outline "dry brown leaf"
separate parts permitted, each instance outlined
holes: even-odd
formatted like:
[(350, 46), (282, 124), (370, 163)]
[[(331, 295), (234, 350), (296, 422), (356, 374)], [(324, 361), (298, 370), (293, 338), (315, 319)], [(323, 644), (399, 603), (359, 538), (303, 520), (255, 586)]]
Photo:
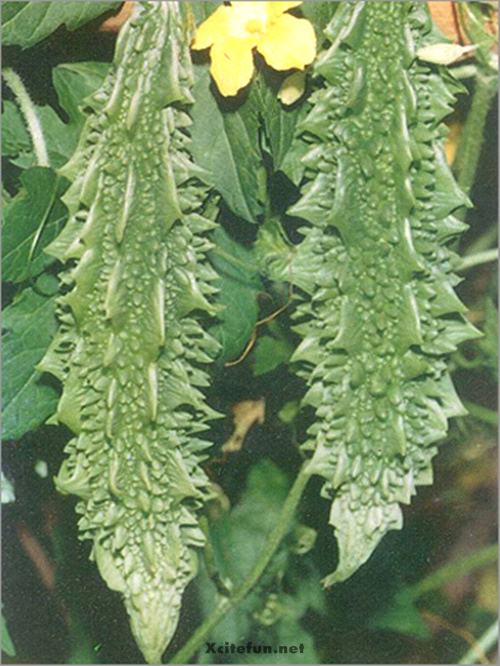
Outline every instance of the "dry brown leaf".
[(240, 451), (247, 433), (254, 424), (263, 424), (265, 417), (265, 400), (262, 398), (258, 400), (247, 400), (239, 402), (232, 407), (234, 430), (230, 438), (224, 444), (221, 449), (224, 454)]
[(230, 511), (231, 505), (230, 501), (223, 489), (218, 483), (211, 481), (211, 489), (213, 492), (213, 497), (207, 506), (209, 518), (214, 521)]
[(38, 573), (44, 587), (50, 592), (54, 592), (56, 580), (55, 575), (55, 566), (53, 562), (46, 553), (40, 542), (27, 525), (21, 522), (17, 526), (17, 534), (23, 549), (33, 564)]
[(449, 123), (449, 133), (446, 140), (445, 147), (445, 152), (448, 164), (452, 165), (455, 157), (459, 138), (463, 127), (463, 122), (459, 120), (454, 121)]
[(457, 42), (462, 42), (462, 38), (463, 36), (459, 30), (457, 20), (454, 13), (453, 6), (454, 2), (445, 2), (441, 0), (429, 1), (428, 4), (433, 20), (441, 31), (450, 39)]
[[(462, 44), (469, 44), (470, 42), (463, 30), (460, 27), (458, 17), (457, 19), (456, 5), (456, 1), (430, 0), (428, 4), (432, 17), (434, 21), (443, 34), (454, 42)], [(493, 34), (497, 34), (498, 11), (492, 13), (491, 22), (485, 27)]]

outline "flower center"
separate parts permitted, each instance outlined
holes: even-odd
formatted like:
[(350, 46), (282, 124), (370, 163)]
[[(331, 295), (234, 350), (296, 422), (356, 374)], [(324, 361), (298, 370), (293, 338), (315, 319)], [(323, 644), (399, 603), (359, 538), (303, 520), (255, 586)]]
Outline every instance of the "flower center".
[(252, 20), (248, 20), (245, 24), (245, 29), (250, 33), (257, 33), (261, 32), (264, 26), (262, 21), (258, 19), (250, 19)]

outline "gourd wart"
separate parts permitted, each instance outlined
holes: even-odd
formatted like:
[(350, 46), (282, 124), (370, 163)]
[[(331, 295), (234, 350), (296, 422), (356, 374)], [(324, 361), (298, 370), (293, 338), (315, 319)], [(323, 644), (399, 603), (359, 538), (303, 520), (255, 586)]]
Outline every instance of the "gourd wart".
[(401, 503), (409, 503), (417, 485), (432, 483), (431, 461), (437, 451), (436, 443), (447, 434), (447, 419), (464, 413), (447, 370), (446, 356), (461, 342), (478, 334), (464, 318), (465, 308), (452, 289), (459, 282), (453, 272), (454, 256), (447, 245), (466, 227), (452, 212), (470, 203), (454, 181), (443, 154), (444, 117), (451, 112), (455, 94), (460, 88), (445, 69), (419, 61), (415, 54), (420, 47), (439, 40), (425, 6), (406, 2), (366, 2), (340, 4), (325, 33), (332, 45), (319, 56), (314, 72), (324, 80), (324, 86), (312, 96), (312, 108), (300, 127), (301, 140), (309, 145), (304, 158), (306, 185), (290, 213), (310, 223), (301, 229), (303, 239), (289, 264), (279, 254), (267, 256), (268, 269), (274, 276), (298, 285), (295, 331), (303, 337), (291, 360), (309, 387), (302, 404), (316, 411), (303, 449), (313, 452), (309, 470), (326, 478), (322, 495), (333, 500), (329, 519), (338, 539), (339, 558), (337, 570), (323, 580), (325, 586), (347, 579), (365, 562), (387, 530), (402, 528)]
[(213, 317), (215, 308), (210, 302), (214, 275), (204, 255), (210, 246), (205, 233), (215, 226), (211, 219), (212, 198), (189, 154), (188, 109), (192, 78), (185, 8), (174, 2), (136, 3), (133, 17), (119, 34), (112, 70), (101, 88), (86, 101), (90, 112), (76, 153), (61, 172), (73, 182), (66, 197), (71, 219), (49, 251), (60, 260), (72, 264), (62, 278), (66, 291), (59, 301), (60, 330), (41, 366), (63, 381), (63, 391), (55, 420), (68, 426), (76, 435), (65, 448), (67, 456), (56, 479), (58, 490), (78, 496), (77, 510), (82, 538), (93, 540), (92, 556), (109, 588), (122, 593), (136, 640), (148, 662), (158, 662), (176, 627), (183, 590), (196, 572), (196, 548), (204, 543), (195, 513), (209, 494), (207, 479), (199, 464), (208, 443), (199, 437), (215, 413), (206, 403), (200, 389), (209, 383), (202, 367), (218, 353), (218, 345), (202, 327), (203, 317)]

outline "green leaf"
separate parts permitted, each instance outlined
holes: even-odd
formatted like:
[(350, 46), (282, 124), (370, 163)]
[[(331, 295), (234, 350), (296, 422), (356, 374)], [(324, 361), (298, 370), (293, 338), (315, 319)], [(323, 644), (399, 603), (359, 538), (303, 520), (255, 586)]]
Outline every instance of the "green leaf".
[[(109, 68), (108, 63), (89, 62), (61, 64), (53, 70), (53, 82), (60, 105), (68, 115), (69, 122), (65, 123), (50, 106), (35, 107), (42, 129), (51, 165), (57, 168), (66, 163), (74, 151), (85, 116), (81, 108), (83, 101), (100, 86)], [(12, 163), (24, 170), (36, 165), (31, 139), (21, 112), (14, 102), (5, 99), (2, 120), (4, 130), (2, 136), (2, 155), (9, 157)]]
[(489, 26), (493, 16), (494, 6), (487, 3), (481, 3), (477, 6), (472, 3), (467, 3), (464, 7), (460, 7), (459, 14), (461, 23), (469, 40), (478, 47), (474, 54), (478, 62), (487, 70), (493, 71), (496, 74), (491, 55), (491, 50), (493, 46), (497, 42), (495, 35), (490, 32)]
[(36, 276), (55, 260), (44, 252), (43, 248), (57, 236), (67, 216), (66, 208), (60, 199), (67, 186), (66, 180), (57, 175), (52, 169), (43, 167), (33, 167), (22, 174), (21, 179), (23, 188), (5, 208), (3, 233), (2, 264), (2, 276), (5, 281), (20, 282)]
[(11, 20), (22, 8), (22, 2), (5, 2), (2, 6), (2, 25)]
[[(291, 557), (287, 548), (283, 547), (274, 558), (261, 583), (235, 610), (224, 618), (211, 633), (209, 640), (223, 646), (225, 642), (245, 645), (249, 639), (256, 645), (270, 645), (274, 649), (282, 645), (304, 645), (303, 653), (271, 654), (259, 653), (224, 655), (223, 662), (236, 663), (275, 663), (318, 663), (312, 638), (300, 624), (300, 620), (308, 608), (313, 606), (312, 597), (317, 600), (319, 588), (319, 576), (314, 577), (306, 566), (296, 567), (297, 559), (302, 563), (302, 558)], [(241, 581), (250, 572), (276, 524), (289, 487), (285, 474), (269, 460), (262, 460), (251, 468), (243, 495), (232, 511), (212, 523), (210, 532), (215, 558), (220, 574), (236, 583)], [(199, 577), (202, 604), (208, 613), (214, 606), (214, 590), (205, 574)], [(202, 653), (199, 658), (202, 663), (220, 663), (220, 656)], [(275, 594), (277, 581), (281, 581), (285, 574), (287, 581), (285, 585), (287, 592), (280, 590)]]
[(303, 168), (298, 162), (294, 140), (296, 127), (305, 114), (305, 105), (297, 104), (287, 109), (278, 99), (277, 94), (284, 76), (273, 72), (260, 73), (252, 82), (242, 102), (239, 98), (229, 101), (221, 97), (215, 87), (206, 68), (197, 67), (197, 82), (194, 89), (195, 103), (193, 109), (193, 152), (198, 163), (206, 169), (210, 181), (219, 192), (232, 212), (250, 222), (256, 222), (256, 218), (263, 213), (263, 202), (268, 196), (266, 190), (266, 172), (264, 167), (261, 143), (263, 130), (265, 138), (266, 148), (272, 159), (274, 172), (283, 170), (296, 183), (301, 178)]
[(245, 490), (239, 502), (225, 518), (213, 526), (213, 541), (216, 548), (223, 557), (223, 562), (220, 563), (222, 574), (240, 582), (251, 570), (261, 550), (267, 542), (270, 531), (275, 527), (283, 503), (288, 493), (289, 483), (285, 473), (269, 460), (264, 460), (255, 464), (250, 470)]
[(248, 100), (236, 108), (220, 98), (211, 81), (207, 68), (196, 67), (197, 80), (193, 90), (195, 101), (192, 110), (192, 151), (196, 162), (206, 170), (208, 180), (220, 193), (229, 209), (238, 216), (249, 222), (256, 223), (256, 218), (264, 212), (262, 202), (265, 196), (265, 172), (260, 151), (258, 147), (259, 131), (259, 119), (253, 103)]
[(205, 0), (202, 2), (195, 2), (190, 4), (189, 6), (192, 11), (197, 25), (199, 25), (211, 15), (217, 8), (221, 4), (221, 0)]
[(259, 376), (270, 372), (289, 359), (293, 351), (293, 346), (284, 339), (279, 339), (269, 336), (262, 336), (257, 341), (253, 357), (254, 359), (253, 372), (254, 376)]
[(378, 630), (387, 630), (422, 639), (428, 639), (431, 634), (429, 629), (422, 617), (415, 604), (414, 599), (406, 590), (403, 590), (396, 595), (390, 606), (381, 610), (370, 622), (370, 628)]
[(262, 118), (264, 127), (269, 143), (269, 150), (273, 160), (273, 171), (279, 171), (285, 162), (288, 152), (292, 147), (296, 127), (305, 114), (307, 108), (303, 105), (297, 104), (287, 107), (280, 102), (277, 96), (279, 89), (284, 78), (283, 75), (272, 72), (265, 75), (261, 75), (253, 82), (250, 97)]
[(292, 400), (285, 403), (281, 409), (278, 413), (278, 417), (281, 422), (287, 425), (291, 424), (295, 420), (299, 413), (300, 409), (300, 402), (296, 400)]
[[(35, 107), (42, 129), (51, 166), (60, 167), (67, 161), (74, 151), (78, 137), (77, 127), (65, 124), (53, 109), (47, 105), (42, 107)], [(9, 157), (13, 164), (23, 169), (27, 169), (36, 165), (36, 159), (29, 134), (25, 127), (23, 116), (15, 104), (6, 100), (4, 112), (2, 116), (2, 123), (7, 129), (7, 136), (2, 138), (2, 154)]]
[(332, 19), (337, 7), (337, 2), (304, 2), (300, 8), (304, 17), (308, 19), (314, 26), (318, 39), (323, 37), (325, 28), (326, 28)]
[(58, 394), (55, 388), (44, 380), (35, 367), (46, 351), (56, 330), (55, 309), (55, 300), (53, 296), (44, 294), (54, 294), (58, 287), (56, 278), (44, 274), (37, 282), (37, 291), (31, 288), (25, 289), (15, 301), (5, 309), (3, 317), (3, 376), (2, 380), (4, 405), (3, 412), (3, 439), (17, 439), (27, 432), (40, 426), (50, 414), (54, 412), (58, 399)]
[(216, 246), (210, 253), (212, 263), (219, 276), (217, 283), (219, 290), (217, 301), (224, 308), (219, 316), (220, 323), (214, 326), (211, 332), (221, 344), (222, 348), (220, 357), (222, 361), (226, 361), (237, 358), (247, 343), (254, 329), (258, 318), (259, 310), (257, 299), (259, 293), (263, 288), (254, 257), (253, 251), (233, 240), (221, 226), (214, 233), (212, 239)]
[(32, 146), (30, 137), (23, 120), (22, 115), (15, 103), (9, 100), (3, 100), (4, 110), (2, 116), (2, 155), (10, 157), (15, 157), (22, 153), (26, 153), (31, 152)]
[(3, 652), (12, 657), (16, 656), (16, 650), (9, 633), (4, 615), (2, 610), (1, 617), (2, 632), (1, 641), (1, 648)]
[(97, 62), (80, 62), (61, 64), (54, 68), (52, 76), (53, 84), (57, 94), (60, 106), (66, 111), (69, 117), (69, 124), (80, 128), (83, 124), (86, 117), (81, 107), (84, 100), (99, 88), (109, 70), (109, 64)]
[(68, 30), (74, 30), (105, 12), (117, 9), (119, 5), (115, 2), (5, 2), (2, 6), (2, 33), (4, 45), (18, 45), (24, 48), (32, 46), (45, 38), (62, 25), (65, 25)]
[[(46, 142), (50, 163), (52, 167), (56, 168), (62, 166), (70, 158), (74, 151), (78, 138), (78, 131), (73, 127), (64, 123), (55, 111), (50, 106), (38, 107), (38, 113)], [(18, 165), (21, 166), (18, 160)]]

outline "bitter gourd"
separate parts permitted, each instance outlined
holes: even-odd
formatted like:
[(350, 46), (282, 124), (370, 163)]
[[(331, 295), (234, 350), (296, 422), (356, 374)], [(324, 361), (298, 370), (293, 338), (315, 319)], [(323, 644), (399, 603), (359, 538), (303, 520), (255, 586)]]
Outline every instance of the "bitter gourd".
[(312, 107), (301, 127), (301, 138), (310, 144), (304, 158), (306, 183), (290, 213), (309, 222), (290, 265), (279, 254), (267, 257), (268, 269), (283, 280), (291, 279), (299, 287), (295, 329), (303, 338), (292, 358), (309, 387), (302, 404), (315, 409), (315, 419), (303, 448), (312, 452), (311, 470), (327, 479), (321, 494), (333, 500), (329, 519), (338, 539), (339, 559), (337, 570), (323, 580), (326, 586), (346, 579), (365, 562), (387, 530), (402, 528), (401, 503), (409, 503), (417, 485), (432, 483), (431, 460), (437, 451), (436, 444), (447, 432), (447, 418), (464, 413), (447, 371), (446, 356), (462, 341), (478, 334), (463, 316), (465, 308), (454, 293), (453, 254), (446, 244), (466, 227), (452, 212), (470, 204), (453, 180), (443, 152), (444, 117), (450, 113), (458, 86), (444, 69), (419, 61), (415, 53), (421, 46), (438, 40), (426, 7), (414, 2), (369, 2), (341, 3), (325, 32), (332, 45), (319, 57), (314, 71), (325, 83), (311, 98)]
[(211, 219), (211, 194), (189, 156), (188, 108), (192, 75), (185, 7), (175, 2), (137, 2), (133, 17), (119, 34), (112, 68), (102, 87), (87, 100), (89, 115), (75, 155), (61, 172), (73, 182), (65, 198), (70, 214), (69, 223), (48, 250), (63, 262), (73, 263), (63, 276), (66, 292), (59, 301), (60, 329), (41, 366), (61, 379), (64, 388), (55, 418), (77, 434), (65, 448), (67, 456), (55, 481), (60, 492), (78, 495), (79, 527), (83, 538), (93, 540), (92, 556), (109, 588), (122, 593), (137, 643), (148, 662), (158, 662), (177, 625), (182, 592), (197, 570), (195, 548), (204, 542), (195, 513), (209, 493), (207, 479), (199, 464), (207, 444), (199, 436), (216, 413), (207, 405), (200, 389), (209, 383), (201, 365), (212, 360), (219, 346), (200, 324), (200, 317), (212, 317), (213, 273), (204, 255), (210, 246), (205, 233), (215, 226)]

